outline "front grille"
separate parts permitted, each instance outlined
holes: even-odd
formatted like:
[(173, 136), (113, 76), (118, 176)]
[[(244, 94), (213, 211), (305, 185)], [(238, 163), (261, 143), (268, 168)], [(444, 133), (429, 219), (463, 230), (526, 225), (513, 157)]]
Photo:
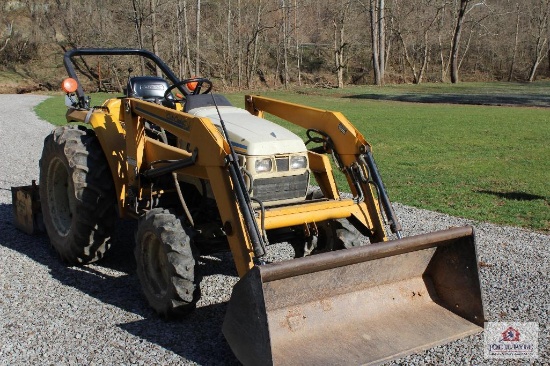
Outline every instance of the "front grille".
[(289, 157), (287, 156), (285, 157), (278, 157), (274, 160), (276, 160), (276, 167), (278, 172), (287, 171), (289, 170)]
[(265, 202), (290, 199), (296, 198), (305, 197), (309, 181), (309, 172), (306, 171), (304, 174), (291, 176), (260, 179), (254, 179), (252, 197)]

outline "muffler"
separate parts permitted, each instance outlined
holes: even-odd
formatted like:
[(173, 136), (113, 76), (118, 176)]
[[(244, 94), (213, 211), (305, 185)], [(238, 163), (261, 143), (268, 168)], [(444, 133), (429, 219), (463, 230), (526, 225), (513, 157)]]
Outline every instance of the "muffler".
[(223, 326), (223, 333), (236, 356), (245, 365), (329, 365), (377, 364), (449, 342), (481, 331), (485, 320), (481, 294), (473, 228), (466, 226), (380, 243), (254, 267), (234, 287)]

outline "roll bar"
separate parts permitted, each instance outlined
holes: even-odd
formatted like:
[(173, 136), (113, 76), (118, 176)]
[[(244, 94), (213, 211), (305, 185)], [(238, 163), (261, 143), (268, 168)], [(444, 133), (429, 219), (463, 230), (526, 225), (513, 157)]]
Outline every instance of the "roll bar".
[[(78, 87), (76, 91), (78, 99), (78, 107), (88, 109), (89, 107), (89, 102), (80, 83), (73, 64), (73, 57), (80, 56), (102, 56), (106, 55), (119, 56), (133, 55), (137, 56), (144, 57), (154, 62), (173, 84), (176, 84), (180, 82), (179, 78), (172, 71), (158, 56), (151, 52), (143, 49), (108, 48), (78, 48), (67, 51), (64, 56), (64, 64), (69, 76), (78, 81)], [(179, 90), (184, 93), (180, 86)]]

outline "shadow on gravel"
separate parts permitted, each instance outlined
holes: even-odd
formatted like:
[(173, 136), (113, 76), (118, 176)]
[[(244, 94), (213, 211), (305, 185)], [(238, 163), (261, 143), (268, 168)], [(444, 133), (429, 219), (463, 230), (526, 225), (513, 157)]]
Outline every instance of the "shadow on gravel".
[[(189, 317), (179, 321), (169, 322), (162, 320), (148, 305), (141, 292), (141, 288), (135, 272), (135, 261), (133, 253), (134, 242), (133, 235), (135, 227), (135, 222), (119, 221), (115, 234), (115, 243), (104, 259), (97, 263), (79, 267), (75, 266), (71, 267), (64, 265), (51, 245), (46, 234), (31, 236), (17, 230), (13, 223), (12, 205), (0, 204), (0, 246), (13, 250), (48, 268), (53, 279), (57, 280), (66, 286), (72, 287), (103, 302), (140, 316), (145, 319), (134, 322), (115, 325), (129, 333), (165, 348), (185, 358), (200, 364), (222, 364), (227, 365), (238, 364), (222, 334), (221, 329), (227, 304), (220, 303), (198, 308)], [(215, 274), (236, 276), (230, 253), (225, 253), (219, 255), (201, 258), (198, 268), (200, 276)]]
[(65, 265), (50, 244), (46, 234), (34, 235), (28, 235), (16, 229), (13, 223), (12, 205), (0, 204), (0, 221), (2, 225), (0, 232), (0, 245), (18, 252), (48, 268), (52, 277), (63, 284), (77, 289), (103, 302), (143, 316), (149, 315), (147, 311), (142, 310), (145, 306), (144, 301), (140, 296), (140, 289), (138, 281), (133, 274), (135, 270), (135, 262), (132, 252), (132, 247), (123, 243), (114, 246), (107, 257), (99, 263), (85, 266), (69, 266)]
[(345, 96), (345, 98), (356, 99), (386, 100), (395, 101), (421, 103), (436, 103), (459, 104), (483, 105), (500, 106), (522, 106), (545, 107), (550, 107), (550, 96), (542, 94), (514, 95), (504, 95), (494, 94), (492, 95), (480, 94), (409, 94), (387, 95), (370, 93), (372, 94), (365, 94)]
[(122, 329), (136, 336), (161, 346), (187, 359), (203, 365), (236, 365), (240, 364), (234, 356), (221, 331), (223, 321), (227, 306), (225, 302), (198, 308), (186, 318), (176, 322), (166, 322), (154, 317), (133, 322), (117, 325)]

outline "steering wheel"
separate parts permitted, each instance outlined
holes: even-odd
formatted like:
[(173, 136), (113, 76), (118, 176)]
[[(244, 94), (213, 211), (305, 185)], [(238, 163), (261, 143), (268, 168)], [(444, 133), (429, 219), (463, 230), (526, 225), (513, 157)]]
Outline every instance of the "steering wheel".
[[(167, 100), (170, 98), (171, 93), (173, 89), (181, 87), (181, 89), (184, 93), (185, 96), (189, 95), (206, 94), (210, 92), (213, 86), (213, 83), (209, 79), (200, 77), (193, 78), (185, 79), (177, 83), (172, 85), (165, 91), (164, 95), (164, 99)], [(175, 104), (175, 102), (183, 102), (186, 98), (180, 99), (173, 98), (172, 100)], [(191, 87), (189, 84), (193, 85), (194, 82), (194, 87)], [(202, 90), (204, 86), (206, 89)]]

